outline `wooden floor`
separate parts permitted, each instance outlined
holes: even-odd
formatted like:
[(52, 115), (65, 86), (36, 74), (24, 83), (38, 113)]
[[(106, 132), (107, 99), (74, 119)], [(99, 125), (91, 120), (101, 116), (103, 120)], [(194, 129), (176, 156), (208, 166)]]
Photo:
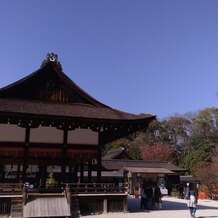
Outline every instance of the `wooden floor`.
[(23, 216), (24, 217), (57, 217), (61, 216), (62, 217), (66, 217), (71, 216), (71, 213), (69, 204), (67, 203), (67, 199), (64, 197), (41, 197), (30, 200), (24, 207)]

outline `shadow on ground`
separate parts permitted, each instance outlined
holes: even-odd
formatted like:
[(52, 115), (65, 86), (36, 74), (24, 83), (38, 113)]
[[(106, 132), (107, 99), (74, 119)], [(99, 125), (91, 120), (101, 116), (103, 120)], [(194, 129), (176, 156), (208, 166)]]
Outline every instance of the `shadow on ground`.
[[(187, 206), (186, 201), (182, 202), (176, 202), (170, 201), (166, 199), (164, 199), (163, 202), (163, 210), (187, 210)], [(129, 199), (128, 202), (128, 210), (130, 213), (139, 212), (145, 212), (145, 210), (140, 208), (140, 199), (136, 199), (136, 198), (134, 199)], [(198, 209), (202, 210), (211, 209), (217, 209), (218, 211), (218, 207), (207, 206), (199, 205), (198, 204)], [(205, 217), (198, 217), (201, 218), (207, 218)], [(213, 217), (215, 216), (211, 216), (208, 218)], [(147, 212), (149, 212), (148, 210)]]
[(218, 216), (199, 216), (201, 217), (196, 217), (199, 218), (217, 218)]

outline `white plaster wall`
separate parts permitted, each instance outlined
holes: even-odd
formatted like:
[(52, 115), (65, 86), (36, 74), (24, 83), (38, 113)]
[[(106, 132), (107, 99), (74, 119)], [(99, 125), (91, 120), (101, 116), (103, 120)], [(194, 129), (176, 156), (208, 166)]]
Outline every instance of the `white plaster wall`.
[(89, 129), (74, 129), (76, 130), (69, 131), (68, 134), (68, 144), (83, 144), (94, 145), (98, 145), (98, 132), (95, 132)]
[(22, 128), (16, 125), (6, 124), (0, 124), (0, 142), (25, 142), (25, 128)]
[(37, 127), (39, 128), (31, 129), (30, 132), (30, 142), (39, 143), (63, 143), (63, 131), (58, 129), (54, 127)]

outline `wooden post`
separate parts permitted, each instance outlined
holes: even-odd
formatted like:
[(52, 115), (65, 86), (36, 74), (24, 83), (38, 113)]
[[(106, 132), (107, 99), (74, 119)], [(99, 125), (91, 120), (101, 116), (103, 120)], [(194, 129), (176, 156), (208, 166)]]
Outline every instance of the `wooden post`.
[(106, 196), (103, 201), (103, 212), (104, 214), (108, 212), (108, 202)]
[(89, 161), (88, 166), (88, 182), (90, 183), (92, 181), (92, 177), (91, 172), (92, 174), (92, 166), (91, 161)]
[(67, 182), (71, 183), (72, 181), (72, 166), (70, 164), (69, 169), (69, 178)]
[(123, 212), (128, 212), (127, 205), (127, 195), (124, 196), (123, 205)]
[(22, 178), (22, 182), (25, 183), (26, 181), (26, 173), (28, 166), (28, 152), (29, 148), (30, 132), (30, 128), (28, 127), (26, 127), (25, 142), (24, 149), (23, 153), (24, 151), (23, 160), (23, 167)]
[(25, 184), (23, 186), (23, 192), (22, 190), (23, 198), (23, 206), (25, 206), (27, 201), (27, 190)]
[(70, 207), (70, 212), (71, 210), (71, 192), (68, 184), (66, 184), (66, 193), (67, 201)]
[(64, 129), (63, 142), (62, 158), (61, 169), (61, 179), (62, 181), (60, 182), (65, 182), (66, 176), (66, 166), (67, 150), (67, 145), (68, 131), (65, 127)]
[(17, 171), (17, 181), (20, 182), (20, 163), (18, 163), (17, 168), (18, 166)]
[(4, 180), (4, 165), (0, 165), (0, 182), (3, 182)]
[(101, 157), (102, 159), (101, 152), (101, 146), (99, 146), (97, 160), (97, 182), (101, 183), (99, 182), (101, 182)]
[(82, 163), (80, 166), (80, 183), (83, 183), (84, 179), (84, 166)]
[(78, 182), (77, 174), (78, 170), (78, 165), (75, 165), (74, 167), (73, 178), (73, 182), (76, 183)]

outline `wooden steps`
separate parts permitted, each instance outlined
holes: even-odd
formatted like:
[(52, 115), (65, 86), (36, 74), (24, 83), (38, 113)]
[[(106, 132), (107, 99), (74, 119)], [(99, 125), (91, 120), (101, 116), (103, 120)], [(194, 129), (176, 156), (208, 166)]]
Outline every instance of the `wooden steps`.
[(21, 198), (15, 197), (17, 198), (12, 198), (11, 205), (11, 213), (10, 218), (22, 218), (23, 216), (23, 205), (22, 198)]
[(27, 218), (34, 217), (59, 217), (57, 216), (66, 217), (71, 217), (71, 213), (69, 204), (67, 203), (67, 199), (63, 196), (34, 196), (36, 197), (29, 198), (25, 206), (24, 207), (23, 213), (23, 217), (29, 217)]

